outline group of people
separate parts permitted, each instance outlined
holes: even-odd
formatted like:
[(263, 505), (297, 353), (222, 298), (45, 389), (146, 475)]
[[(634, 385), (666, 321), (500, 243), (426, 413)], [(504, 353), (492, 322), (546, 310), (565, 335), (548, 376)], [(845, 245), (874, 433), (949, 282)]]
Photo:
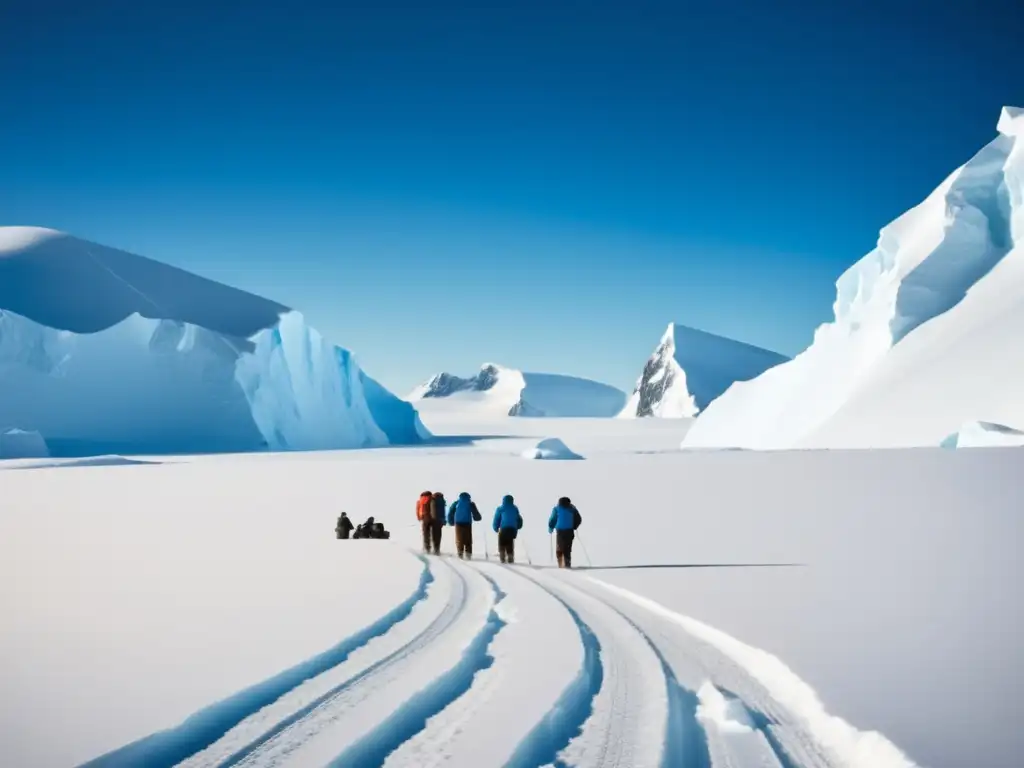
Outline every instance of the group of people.
[(336, 533), (338, 539), (362, 539), (390, 539), (390, 532), (385, 529), (383, 524), (375, 521), (373, 516), (368, 517), (365, 522), (357, 526), (353, 525), (346, 512), (342, 512), (336, 524)]
[[(449, 507), (442, 492), (423, 491), (416, 504), (416, 515), (421, 524), (424, 552), (439, 555), (443, 529), (446, 525), (454, 527), (456, 554), (461, 559), (471, 559), (473, 550), (473, 523), (482, 521), (482, 516), (469, 493), (463, 491)], [(556, 535), (556, 554), (559, 568), (570, 568), (572, 548), (576, 530), (583, 522), (578, 510), (568, 497), (561, 497), (548, 518), (548, 533)], [(498, 552), (501, 563), (515, 563), (515, 538), (525, 522), (511, 495), (505, 495), (494, 513), (492, 527), (498, 538)]]

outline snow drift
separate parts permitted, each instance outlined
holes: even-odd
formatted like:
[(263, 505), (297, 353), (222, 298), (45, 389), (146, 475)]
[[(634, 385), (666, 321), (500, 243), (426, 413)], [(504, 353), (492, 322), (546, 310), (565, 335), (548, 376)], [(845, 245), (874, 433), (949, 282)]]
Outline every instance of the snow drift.
[(543, 417), (612, 417), (620, 411), (626, 398), (625, 393), (611, 386), (590, 380), (557, 374), (529, 373), (489, 363), (484, 365), (475, 377), (462, 378), (446, 373), (436, 375), (409, 394), (409, 400), (421, 402), (443, 400), (452, 407), (476, 413), (500, 416)]
[(417, 442), (428, 435), (412, 406), (399, 400), (363, 372), (348, 351), (326, 342), (297, 312), (267, 300), (142, 257), (40, 228), (0, 227), (0, 423), (40, 433), (53, 455), (202, 453), (228, 451), (329, 449)]
[(1013, 447), (1024, 446), (1024, 432), (1004, 425), (981, 421), (967, 422), (957, 431), (942, 441), (942, 447), (949, 448), (1005, 447)]
[(787, 360), (784, 356), (758, 347), (677, 324), (670, 323), (659, 344), (647, 362), (628, 402), (619, 415), (626, 418), (639, 417), (688, 418), (696, 415), (735, 382), (753, 379), (766, 370)]
[(1019, 343), (1024, 331), (1024, 159), (1024, 112), (1005, 107), (998, 124), (999, 135), (919, 204), (882, 230), (876, 247), (838, 279), (833, 321), (818, 328), (812, 345), (791, 361), (769, 370), (753, 381), (737, 384), (712, 404), (686, 435), (683, 447), (741, 447), (766, 449), (798, 447), (905, 447), (934, 445), (981, 412), (995, 423), (1024, 424), (1024, 357)]
[(522, 458), (533, 460), (579, 460), (585, 458), (574, 452), (561, 440), (557, 438), (547, 438), (540, 441), (533, 447), (524, 450), (521, 454)]

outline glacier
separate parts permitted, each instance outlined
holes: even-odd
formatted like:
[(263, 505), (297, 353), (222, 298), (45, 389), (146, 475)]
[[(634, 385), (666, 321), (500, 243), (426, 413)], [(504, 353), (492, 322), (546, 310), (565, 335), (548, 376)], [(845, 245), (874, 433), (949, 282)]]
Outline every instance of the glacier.
[(692, 418), (702, 411), (734, 382), (752, 379), (769, 368), (785, 362), (788, 358), (772, 351), (675, 323), (670, 323), (653, 354), (648, 360), (626, 405), (619, 415), (623, 418), (645, 417)]
[(456, 411), (494, 417), (613, 417), (620, 411), (626, 399), (626, 394), (617, 388), (592, 380), (557, 374), (526, 372), (487, 362), (474, 377), (463, 378), (447, 373), (437, 374), (413, 390), (407, 399), (417, 402), (419, 409)]
[(791, 361), (771, 369), (752, 381), (737, 383), (711, 405), (686, 434), (683, 448), (722, 447), (763, 449), (901, 447), (934, 446), (968, 422), (981, 420), (999, 424), (1024, 424), (1024, 358), (1020, 344), (1024, 323), (1024, 112), (1006, 106), (1000, 114), (996, 138), (945, 179), (926, 199), (881, 230), (876, 248), (848, 269), (837, 281), (832, 321), (819, 327), (810, 346)]
[(349, 351), (327, 342), (296, 310), (140, 256), (41, 228), (0, 227), (0, 427), (39, 432), (53, 457), (113, 454), (164, 454), (335, 449), (417, 443), (430, 437), (413, 407), (394, 396), (361, 369)]

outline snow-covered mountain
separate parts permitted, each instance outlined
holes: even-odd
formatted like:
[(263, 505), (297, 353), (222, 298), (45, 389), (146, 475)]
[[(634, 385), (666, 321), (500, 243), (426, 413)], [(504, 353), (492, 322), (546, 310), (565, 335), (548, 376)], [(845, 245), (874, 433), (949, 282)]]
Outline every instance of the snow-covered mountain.
[(654, 352), (647, 362), (628, 402), (619, 416), (627, 418), (642, 417), (684, 418), (696, 416), (735, 382), (752, 379), (766, 370), (787, 360), (784, 356), (761, 348), (671, 322)]
[(1024, 223), (1024, 109), (1003, 108), (998, 124), (999, 135), (963, 166), (955, 171), (924, 201), (882, 229), (876, 248), (846, 271), (838, 280), (833, 321), (818, 328), (813, 342), (803, 353), (752, 381), (736, 385), (714, 402), (686, 435), (683, 447), (888, 447), (936, 445), (966, 422), (978, 421), (1024, 426)]
[(298, 311), (149, 259), (40, 227), (0, 227), (0, 428), (39, 432), (54, 456), (102, 453), (154, 453), (327, 449), (418, 442), (428, 435), (412, 406), (390, 393), (361, 370), (348, 351), (326, 342)]
[(552, 417), (612, 417), (620, 411), (626, 399), (625, 393), (614, 387), (586, 379), (554, 374), (529, 373), (488, 363), (472, 378), (462, 378), (446, 373), (437, 374), (411, 392), (408, 399), (423, 404), (427, 401), (444, 401), (446, 408), (492, 416)]

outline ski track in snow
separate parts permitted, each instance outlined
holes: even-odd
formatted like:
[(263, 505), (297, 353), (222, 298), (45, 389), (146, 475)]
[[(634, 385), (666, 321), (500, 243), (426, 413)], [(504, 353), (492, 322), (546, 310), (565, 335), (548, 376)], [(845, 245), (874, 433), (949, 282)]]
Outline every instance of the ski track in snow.
[(802, 719), (781, 704), (755, 676), (724, 649), (628, 592), (577, 573), (505, 566), (496, 563), (421, 556), (425, 568), (416, 592), (378, 621), (322, 655), (226, 700), (235, 704), (226, 718), (223, 701), (198, 713), (174, 730), (155, 734), (86, 764), (98, 766), (232, 766), (322, 765), (345, 768), (503, 765), (507, 768), (633, 767), (668, 768), (831, 768), (863, 764), (819, 743)]

